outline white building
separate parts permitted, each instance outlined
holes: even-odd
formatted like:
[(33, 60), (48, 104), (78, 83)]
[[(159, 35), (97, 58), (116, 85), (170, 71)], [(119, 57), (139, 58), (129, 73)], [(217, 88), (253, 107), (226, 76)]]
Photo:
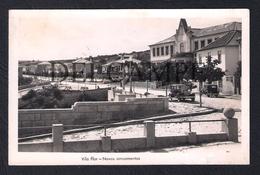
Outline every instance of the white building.
[(221, 63), (218, 65), (226, 74), (221, 81), (217, 82), (213, 82), (218, 84), (222, 93), (225, 94), (234, 94), (235, 90), (234, 74), (236, 70), (238, 61), (241, 60), (241, 23), (237, 22), (233, 22), (204, 28), (193, 28), (187, 25), (186, 19), (181, 19), (178, 28), (173, 36), (158, 42), (149, 46), (150, 48), (151, 62), (155, 63), (159, 63), (168, 60), (179, 62), (196, 61), (201, 64), (206, 62), (206, 56), (211, 55), (215, 59), (220, 59)]

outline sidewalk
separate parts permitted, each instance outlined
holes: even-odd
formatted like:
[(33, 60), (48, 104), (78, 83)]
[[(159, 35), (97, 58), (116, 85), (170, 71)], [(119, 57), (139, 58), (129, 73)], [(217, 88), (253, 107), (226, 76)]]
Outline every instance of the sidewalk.
[(185, 164), (248, 164), (249, 162), (249, 157), (246, 156), (247, 154), (243, 148), (243, 146), (241, 143), (237, 143), (231, 142), (227, 141), (229, 142), (218, 142), (199, 145), (196, 145), (177, 147), (152, 150), (148, 152), (154, 152), (158, 153), (163, 152), (171, 154), (171, 157), (178, 157), (178, 161), (176, 158), (176, 163), (185, 162)]

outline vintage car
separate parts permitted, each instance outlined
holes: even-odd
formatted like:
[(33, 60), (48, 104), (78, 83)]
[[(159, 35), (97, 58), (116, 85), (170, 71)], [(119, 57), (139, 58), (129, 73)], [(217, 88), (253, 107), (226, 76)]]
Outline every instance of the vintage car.
[(204, 85), (201, 91), (203, 95), (204, 94), (207, 95), (209, 97), (218, 97), (219, 93), (219, 90), (217, 85), (209, 84), (205, 84), (207, 85)]
[(191, 88), (188, 86), (184, 84), (174, 84), (170, 85), (170, 90), (169, 97), (171, 101), (173, 98), (177, 98), (179, 100), (177, 101), (182, 101), (191, 100), (192, 102), (195, 101), (195, 94), (191, 92)]

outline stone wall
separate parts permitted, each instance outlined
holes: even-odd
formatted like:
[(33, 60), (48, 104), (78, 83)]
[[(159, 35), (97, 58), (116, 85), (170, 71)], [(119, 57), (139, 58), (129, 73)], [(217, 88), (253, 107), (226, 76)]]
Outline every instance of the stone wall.
[[(107, 101), (108, 97), (108, 90), (111, 88), (101, 88), (99, 89), (92, 89), (84, 91), (84, 93), (91, 101)], [(75, 90), (77, 91), (72, 90), (74, 91), (66, 91), (62, 92), (64, 93), (64, 98), (68, 99), (69, 100), (73, 100), (78, 99), (78, 98), (83, 92), (83, 91)]]
[(28, 127), (51, 126), (52, 124), (75, 125), (82, 125), (102, 123), (108, 123), (118, 121), (122, 121), (128, 119), (145, 118), (153, 115), (164, 114), (168, 111), (168, 98), (161, 97), (159, 98), (130, 98), (125, 101), (117, 102), (100, 101), (94, 102), (76, 102), (71, 108), (65, 109), (22, 109), (18, 111), (19, 137), (44, 133), (51, 130), (47, 128), (29, 128), (27, 131), (24, 127)]
[[(151, 89), (155, 89), (161, 86), (162, 86), (162, 82), (160, 81), (154, 81), (150, 82), (149, 80), (148, 84), (148, 88)], [(147, 82), (143, 81), (134, 81), (133, 84), (133, 86), (137, 87), (141, 87), (146, 88), (147, 86)]]

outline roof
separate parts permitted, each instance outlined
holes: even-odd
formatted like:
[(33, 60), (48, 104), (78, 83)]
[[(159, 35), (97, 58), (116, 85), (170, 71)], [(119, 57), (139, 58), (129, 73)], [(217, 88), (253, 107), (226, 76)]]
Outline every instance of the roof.
[(158, 42), (151, 45), (149, 46), (156, 45), (166, 43), (172, 42), (175, 41), (175, 35), (172, 36), (167, 38), (163, 40)]
[(198, 37), (209, 35), (217, 34), (218, 33), (222, 33), (230, 31), (237, 30), (241, 31), (241, 23), (239, 22), (230, 22), (232, 23), (227, 23), (219, 25), (208, 27), (200, 29), (198, 29), (192, 28), (191, 31), (193, 32), (193, 36)]
[(188, 26), (186, 20), (187, 19), (181, 18), (180, 20), (180, 24), (183, 24), (183, 27), (185, 31), (186, 33), (188, 29)]
[(84, 59), (78, 59), (72, 62), (73, 63), (81, 63), (79, 64), (83, 63), (81, 64), (87, 64), (92, 62)]
[[(181, 23), (183, 24), (185, 30), (192, 32), (193, 37), (200, 37), (204, 36), (217, 34), (219, 33), (223, 33), (231, 31), (235, 31), (236, 30), (241, 31), (241, 23), (239, 22), (232, 22), (219, 25), (211, 26), (212, 27), (200, 28), (191, 28), (187, 26), (187, 23), (185, 19), (181, 19), (180, 22)], [(172, 42), (176, 40), (176, 34), (170, 37), (158, 42), (154, 44), (149, 45), (151, 46), (166, 43)]]
[(44, 62), (42, 62), (37, 65), (48, 65), (46, 66), (51, 65), (51, 63), (46, 61)]
[(237, 39), (241, 36), (241, 32), (239, 31), (231, 31), (229, 32), (225, 35), (223, 37), (219, 38), (213, 42), (208, 45), (204, 47), (197, 51), (199, 51), (206, 50), (216, 48), (225, 46), (229, 44), (233, 39)]
[(128, 59), (121, 59), (114, 62), (115, 63), (120, 63), (125, 64), (123, 63), (130, 62), (137, 63), (137, 64), (141, 63), (141, 61), (137, 59), (131, 58), (133, 59), (130, 58), (126, 58)]
[[(121, 63), (114, 61), (112, 61), (108, 63), (101, 65), (105, 67), (113, 64), (117, 64), (120, 65)], [(117, 59), (117, 61), (118, 61), (118, 60)]]

